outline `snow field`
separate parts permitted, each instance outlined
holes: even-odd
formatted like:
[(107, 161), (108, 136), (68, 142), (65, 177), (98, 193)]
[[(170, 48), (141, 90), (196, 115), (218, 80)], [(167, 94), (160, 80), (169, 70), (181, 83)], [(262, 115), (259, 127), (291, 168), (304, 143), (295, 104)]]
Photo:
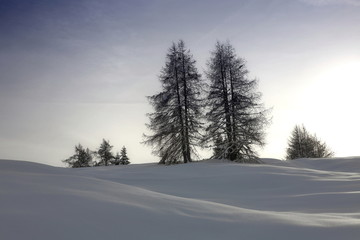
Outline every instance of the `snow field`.
[(336, 159), (300, 159), (285, 163), (275, 159), (263, 159), (264, 164), (256, 165), (246, 165), (220, 161), (206, 161), (189, 164), (166, 166), (149, 164), (71, 169), (57, 168), (34, 163), (2, 160), (0, 164), (0, 239), (184, 239), (351, 239), (360, 239), (360, 158), (338, 158)]

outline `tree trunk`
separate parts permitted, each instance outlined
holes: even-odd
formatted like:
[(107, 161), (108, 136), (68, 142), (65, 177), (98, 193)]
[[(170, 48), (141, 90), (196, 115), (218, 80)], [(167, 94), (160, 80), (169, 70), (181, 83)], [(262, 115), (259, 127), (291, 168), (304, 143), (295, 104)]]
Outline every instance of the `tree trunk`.
[(232, 137), (231, 120), (229, 103), (228, 96), (228, 92), (226, 78), (225, 65), (223, 60), (221, 56), (220, 62), (221, 76), (222, 87), (224, 106), (225, 122), (226, 126), (227, 144), (227, 158), (231, 160), (233, 160), (231, 154), (233, 152), (232, 145)]
[(184, 158), (184, 162), (190, 162), (193, 160), (191, 160), (190, 151), (189, 132), (189, 125), (188, 118), (189, 120), (188, 105), (188, 93), (187, 84), (186, 71), (185, 60), (185, 56), (182, 52), (182, 63), (183, 77), (184, 97), (184, 117), (185, 133), (184, 131), (185, 139), (185, 145), (186, 157), (186, 161)]
[[(176, 85), (177, 98), (178, 108), (178, 112), (180, 121), (181, 131), (180, 130), (181, 138), (182, 151), (183, 159), (184, 163), (187, 163), (186, 144), (185, 140), (184, 127), (184, 123), (182, 110), (181, 99), (181, 95), (180, 90), (178, 73), (177, 64), (177, 59), (175, 59), (174, 66), (175, 75)], [(176, 55), (175, 57), (177, 57)]]
[(236, 132), (237, 134), (236, 127), (236, 123), (235, 114), (236, 116), (235, 109), (235, 103), (234, 84), (233, 73), (232, 75), (231, 65), (229, 71), (230, 76), (230, 80), (231, 98), (231, 108), (232, 126), (232, 132), (231, 147), (232, 151), (230, 154), (230, 160), (236, 160), (238, 156), (237, 157), (238, 150), (236, 144), (237, 146), (237, 141)]

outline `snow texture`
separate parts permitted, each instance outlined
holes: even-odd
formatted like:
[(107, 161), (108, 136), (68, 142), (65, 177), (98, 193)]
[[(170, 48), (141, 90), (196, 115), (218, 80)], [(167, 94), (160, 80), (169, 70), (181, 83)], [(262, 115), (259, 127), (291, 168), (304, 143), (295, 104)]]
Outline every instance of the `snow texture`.
[(73, 169), (57, 168), (30, 162), (0, 160), (0, 239), (12, 240), (19, 239), (55, 240), (60, 239), (157, 239), (275, 239), (279, 240), (314, 239), (360, 239), (360, 158), (316, 159), (301, 159), (285, 162), (274, 159), (262, 159), (264, 164), (252, 165), (239, 164), (223, 161), (207, 161), (169, 166), (150, 164)]

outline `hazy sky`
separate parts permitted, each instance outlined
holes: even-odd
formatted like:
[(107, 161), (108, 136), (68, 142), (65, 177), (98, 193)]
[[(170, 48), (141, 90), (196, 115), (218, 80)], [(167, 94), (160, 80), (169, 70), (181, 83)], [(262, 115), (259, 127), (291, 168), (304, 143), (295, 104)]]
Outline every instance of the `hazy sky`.
[(147, 120), (146, 113), (153, 111), (145, 97), (160, 91), (158, 76), (165, 61), (165, 55), (172, 42), (183, 39), (197, 61), (197, 66), (202, 74), (206, 68), (206, 62), (217, 40), (231, 42), (239, 55), (247, 60), (247, 66), (251, 76), (259, 79), (259, 89), (263, 94), (263, 101), (267, 107), (272, 107), (272, 125), (268, 127), (267, 144), (260, 153), (261, 157), (283, 158), (290, 133), (295, 124), (303, 124), (331, 147), (337, 156), (360, 155), (359, 143), (360, 129), (359, 92), (360, 72), (360, 0), (231, 0), (227, 1), (207, 0), (192, 1), (157, 0), (0, 0), (0, 158), (26, 160), (62, 166), (61, 160), (73, 154), (75, 145), (79, 143), (94, 150), (99, 146), (103, 138), (108, 139), (117, 152), (125, 145), (132, 163), (153, 162), (158, 160), (149, 147), (140, 144)]

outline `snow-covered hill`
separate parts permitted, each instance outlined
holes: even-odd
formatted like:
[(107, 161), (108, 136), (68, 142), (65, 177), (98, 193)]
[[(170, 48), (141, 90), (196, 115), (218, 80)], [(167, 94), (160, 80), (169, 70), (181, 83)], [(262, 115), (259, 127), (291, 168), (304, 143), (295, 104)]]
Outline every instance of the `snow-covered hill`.
[(338, 158), (336, 159), (301, 159), (289, 162), (283, 162), (273, 159), (263, 159), (264, 165), (245, 165), (226, 162), (209, 161), (171, 166), (161, 166), (152, 164), (74, 169), (57, 168), (28, 162), (0, 160), (0, 239), (34, 239), (38, 240), (77, 239), (154, 239), (158, 240), (191, 239), (317, 239), (360, 239), (360, 158)]

